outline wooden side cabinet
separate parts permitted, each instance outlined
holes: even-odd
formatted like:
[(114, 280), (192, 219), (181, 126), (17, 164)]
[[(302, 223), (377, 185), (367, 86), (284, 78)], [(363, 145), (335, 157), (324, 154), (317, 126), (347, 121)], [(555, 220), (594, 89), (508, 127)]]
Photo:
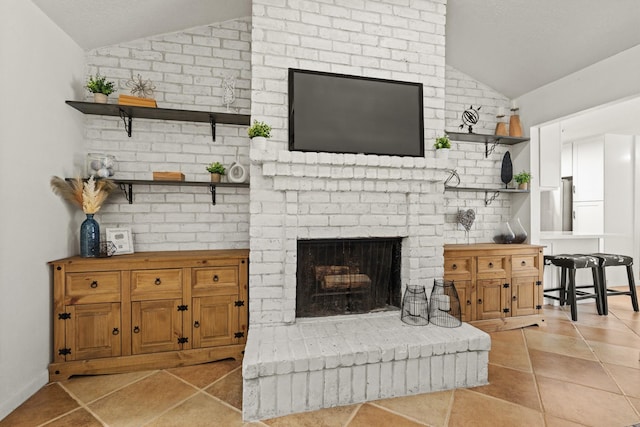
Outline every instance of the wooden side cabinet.
[(144, 369), (155, 369), (190, 365), (228, 358), (242, 358), (248, 326), (248, 250), (210, 250), (206, 251), (183, 251), (149, 252), (103, 258), (89, 258), (73, 257), (50, 262), (53, 269), (53, 345), (53, 361), (49, 367), (50, 381), (56, 381), (80, 374), (120, 373)]
[(520, 244), (487, 244), (453, 244), (444, 246), (444, 278), (454, 282), (461, 304), (463, 321), (468, 322), (486, 331), (496, 331), (534, 325), (541, 325), (544, 320), (542, 311), (543, 295), (543, 246)]

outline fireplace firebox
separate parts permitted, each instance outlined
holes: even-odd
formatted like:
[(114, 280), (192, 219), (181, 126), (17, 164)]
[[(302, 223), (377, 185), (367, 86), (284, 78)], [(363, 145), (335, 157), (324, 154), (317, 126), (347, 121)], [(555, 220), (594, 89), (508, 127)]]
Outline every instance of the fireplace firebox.
[(327, 239), (299, 240), (297, 244), (296, 317), (316, 317), (363, 313), (395, 309), (399, 309), (401, 298), (400, 262), (401, 258), (401, 238), (370, 238), (368, 239)]

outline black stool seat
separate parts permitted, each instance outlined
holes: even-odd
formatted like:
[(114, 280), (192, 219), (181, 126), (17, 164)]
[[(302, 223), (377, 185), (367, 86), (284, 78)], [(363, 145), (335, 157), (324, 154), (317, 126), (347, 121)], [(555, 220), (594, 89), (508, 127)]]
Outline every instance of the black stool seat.
[[(596, 300), (597, 309), (599, 314), (603, 313), (602, 299), (603, 300), (602, 288), (600, 284), (600, 258), (592, 255), (574, 254), (561, 254), (557, 255), (544, 255), (544, 264), (556, 266), (561, 268), (561, 282), (559, 287), (544, 289), (544, 297), (554, 299), (559, 301), (561, 306), (567, 302), (571, 307), (571, 316), (573, 321), (577, 321), (577, 301), (583, 299), (592, 298)], [(576, 269), (587, 268), (592, 269), (593, 284), (581, 285), (577, 285), (575, 281)], [(586, 288), (593, 288), (593, 292), (589, 292), (582, 290)], [(558, 291), (558, 296), (551, 294)], [(568, 277), (568, 288), (567, 285), (567, 275)]]
[[(598, 271), (599, 275), (599, 282), (601, 287), (602, 303), (602, 310), (604, 315), (608, 314), (608, 304), (607, 297), (609, 296), (622, 295), (629, 295), (631, 300), (634, 311), (639, 312), (637, 295), (633, 273), (633, 258), (625, 255), (602, 253), (594, 253), (589, 255), (596, 257), (599, 261), (599, 267)], [(615, 266), (622, 266), (626, 267), (629, 290), (625, 291), (616, 290), (607, 288), (605, 269), (607, 267), (613, 267)]]

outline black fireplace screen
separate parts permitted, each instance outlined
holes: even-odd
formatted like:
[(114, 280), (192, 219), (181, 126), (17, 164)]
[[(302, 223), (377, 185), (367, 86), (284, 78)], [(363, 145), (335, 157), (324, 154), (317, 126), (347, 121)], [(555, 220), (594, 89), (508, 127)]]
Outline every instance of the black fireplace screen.
[(400, 275), (401, 239), (397, 238), (373, 238), (375, 239), (299, 240), (297, 246), (296, 317), (313, 317), (362, 313), (399, 308), (401, 297), (400, 293), (401, 285)]

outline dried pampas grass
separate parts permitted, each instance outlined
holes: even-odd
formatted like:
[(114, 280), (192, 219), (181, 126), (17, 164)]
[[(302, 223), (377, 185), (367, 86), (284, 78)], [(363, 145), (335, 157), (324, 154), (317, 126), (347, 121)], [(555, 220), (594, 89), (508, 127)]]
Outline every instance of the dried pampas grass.
[(50, 182), (53, 192), (72, 204), (77, 206), (82, 209), (85, 214), (95, 214), (100, 208), (111, 192), (115, 189), (116, 185), (113, 181), (107, 179), (103, 179), (96, 181), (93, 175), (85, 182), (79, 177), (77, 177), (68, 181), (58, 177), (54, 176)]

